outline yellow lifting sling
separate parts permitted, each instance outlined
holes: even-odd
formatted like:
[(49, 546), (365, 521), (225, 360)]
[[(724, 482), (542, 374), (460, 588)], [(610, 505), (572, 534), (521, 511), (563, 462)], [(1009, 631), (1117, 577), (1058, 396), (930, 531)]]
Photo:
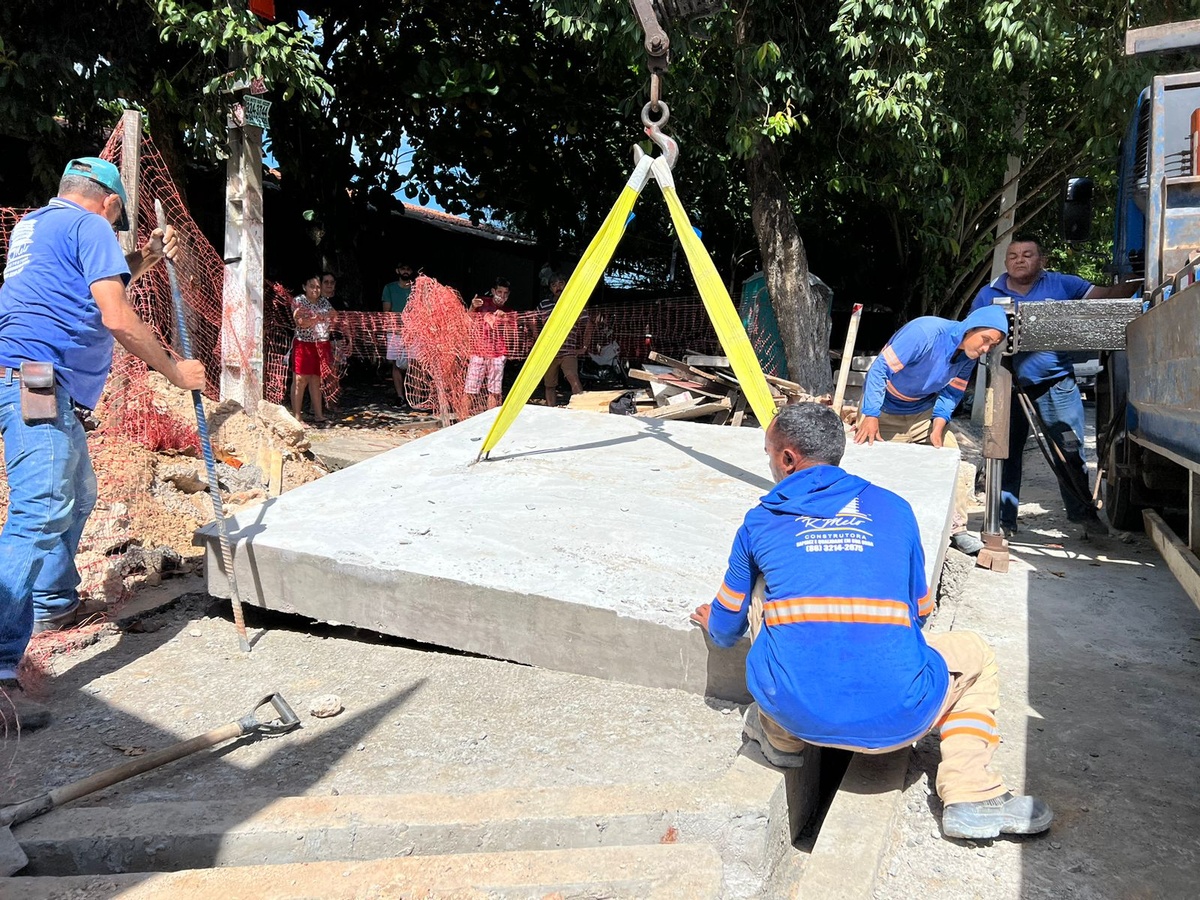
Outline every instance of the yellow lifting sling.
[(752, 345), (728, 293), (710, 257), (696, 233), (677, 194), (671, 170), (678, 152), (674, 141), (660, 130), (670, 116), (666, 104), (661, 102), (662, 116), (655, 122), (649, 121), (650, 104), (641, 112), (647, 135), (665, 152), (657, 157), (646, 156), (635, 146), (636, 165), (618, 199), (584, 253), (533, 346), (484, 441), (477, 459), (486, 456), (499, 442), (546, 373), (578, 319), (619, 244), (635, 202), (649, 179), (655, 180), (660, 187), (702, 299), (726, 356), (760, 425), (765, 428), (776, 414), (776, 405)]

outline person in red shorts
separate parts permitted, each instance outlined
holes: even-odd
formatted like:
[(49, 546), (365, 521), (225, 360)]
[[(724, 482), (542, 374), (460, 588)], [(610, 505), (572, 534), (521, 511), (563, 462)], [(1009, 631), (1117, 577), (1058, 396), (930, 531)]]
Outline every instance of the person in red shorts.
[(464, 394), (473, 399), (486, 386), (489, 409), (498, 406), (501, 401), (503, 373), (510, 341), (514, 336), (516, 315), (504, 309), (510, 294), (510, 284), (507, 279), (497, 277), (489, 293), (473, 298), (470, 305), (472, 319), (470, 355)]
[(330, 332), (333, 310), (328, 300), (322, 296), (320, 278), (314, 274), (303, 283), (303, 294), (294, 299), (292, 308), (296, 329), (293, 345), (293, 381), (291, 395), (293, 417), (300, 421), (306, 389), (309, 396), (314, 421), (320, 428), (326, 423), (322, 402), (322, 371), (330, 371), (332, 363)]

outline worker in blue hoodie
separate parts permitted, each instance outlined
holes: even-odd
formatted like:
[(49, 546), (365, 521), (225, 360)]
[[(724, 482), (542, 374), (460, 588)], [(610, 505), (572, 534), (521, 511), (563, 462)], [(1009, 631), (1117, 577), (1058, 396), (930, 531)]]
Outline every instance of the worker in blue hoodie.
[(911, 744), (933, 730), (940, 732), (942, 760), (937, 773), (937, 789), (944, 805), (943, 832), (953, 838), (990, 838), (1002, 833), (1036, 833), (1048, 829), (1053, 815), (1046, 803), (1029, 796), (1013, 796), (989, 766), (999, 740), (995, 715), (1000, 699), (994, 652), (979, 635), (962, 630), (923, 637), (919, 622), (930, 606), (921, 543), (913, 510), (904, 499), (838, 467), (847, 442), (841, 420), (830, 408), (809, 402), (785, 406), (766, 431), (766, 450), (776, 487), (748, 512), (734, 540), (727, 571), (714, 601), (692, 615), (718, 647), (732, 647), (749, 629), (752, 642), (747, 658), (747, 686), (755, 700), (746, 711), (745, 732), (774, 766), (803, 765), (805, 744), (884, 754)]
[[(946, 426), (963, 395), (978, 358), (1003, 341), (1008, 329), (1007, 318), (1002, 309), (988, 307), (975, 311), (962, 322), (933, 317), (921, 317), (909, 322), (893, 335), (866, 375), (855, 442), (872, 444), (876, 440), (926, 444), (957, 449), (957, 442)], [(969, 555), (977, 555), (984, 544), (966, 531), (968, 496), (961, 488), (956, 493), (950, 545)]]

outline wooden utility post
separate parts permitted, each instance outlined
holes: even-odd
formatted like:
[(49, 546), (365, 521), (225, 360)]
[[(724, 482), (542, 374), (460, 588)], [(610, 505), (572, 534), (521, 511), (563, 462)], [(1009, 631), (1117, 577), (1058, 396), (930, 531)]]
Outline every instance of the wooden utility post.
[[(1015, 209), (1018, 197), (1019, 179), (1022, 161), (1019, 155), (1009, 154), (995, 231), (996, 239), (989, 282), (996, 279), (1005, 272), (1005, 262), (1007, 251), (1015, 226)], [(976, 368), (976, 385), (972, 410), (972, 422), (977, 425), (983, 424), (987, 377), (987, 367), (979, 364)], [(1025, 115), (1023, 108), (1014, 129), (1014, 137), (1019, 141), (1023, 141)]]
[[(228, 125), (229, 156), (227, 161), (226, 212), (220, 394), (221, 400), (232, 399), (252, 414), (263, 397), (263, 318), (264, 296), (262, 184), (262, 127), (248, 122), (238, 89), (249, 85), (237, 85)], [(231, 70), (236, 71), (243, 65), (244, 57), (240, 48), (230, 53)]]
[(140, 158), (142, 127), (142, 117), (139, 111), (127, 110), (123, 113), (120, 123), (122, 134), (121, 154), (119, 164), (120, 175), (126, 191), (128, 203), (126, 210), (130, 230), (119, 233), (119, 239), (123, 252), (127, 254), (132, 253), (137, 247), (138, 206), (140, 183)]

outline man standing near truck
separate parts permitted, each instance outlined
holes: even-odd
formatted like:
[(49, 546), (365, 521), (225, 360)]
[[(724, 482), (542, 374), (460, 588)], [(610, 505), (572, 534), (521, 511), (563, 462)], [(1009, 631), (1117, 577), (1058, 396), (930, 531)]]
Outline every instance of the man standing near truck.
[(11, 233), (0, 301), (0, 426), (10, 495), (7, 517), (0, 539), (0, 730), (41, 727), (49, 721), (48, 708), (24, 697), (16, 671), (33, 631), (72, 623), (79, 604), (79, 577), (74, 560), (85, 523), (97, 499), (97, 485), (78, 411), (93, 409), (99, 400), (112, 362), (113, 338), (180, 389), (195, 390), (205, 387), (205, 371), (201, 361), (175, 359), (127, 301), (126, 286), (175, 249), (174, 229), (155, 230), (144, 247), (125, 257), (113, 230), (127, 230), (126, 195), (116, 166), (102, 159), (89, 157), (71, 160), (64, 171), (56, 199), (22, 218)]
[[(1088, 470), (1084, 452), (1084, 409), (1070, 354), (1058, 351), (1034, 351), (1015, 354), (1013, 358), (1014, 392), (1019, 386), (1034, 404), (1044, 424), (1047, 436), (1062, 452), (1069, 475), (1084, 496), (1090, 495)], [(1081, 277), (1046, 270), (1040, 244), (1032, 237), (1016, 235), (1007, 249), (1004, 273), (979, 291), (972, 304), (971, 312), (992, 305), (996, 299), (1010, 298), (1018, 303), (1082, 299), (1088, 296), (1093, 285)], [(1022, 453), (1030, 428), (1015, 394), (1011, 404), (1009, 456), (1003, 463), (1001, 486), (1001, 524), (1007, 535), (1016, 531), (1022, 472)], [(1069, 521), (1085, 525), (1095, 519), (1095, 511), (1061, 483), (1060, 491)]]

